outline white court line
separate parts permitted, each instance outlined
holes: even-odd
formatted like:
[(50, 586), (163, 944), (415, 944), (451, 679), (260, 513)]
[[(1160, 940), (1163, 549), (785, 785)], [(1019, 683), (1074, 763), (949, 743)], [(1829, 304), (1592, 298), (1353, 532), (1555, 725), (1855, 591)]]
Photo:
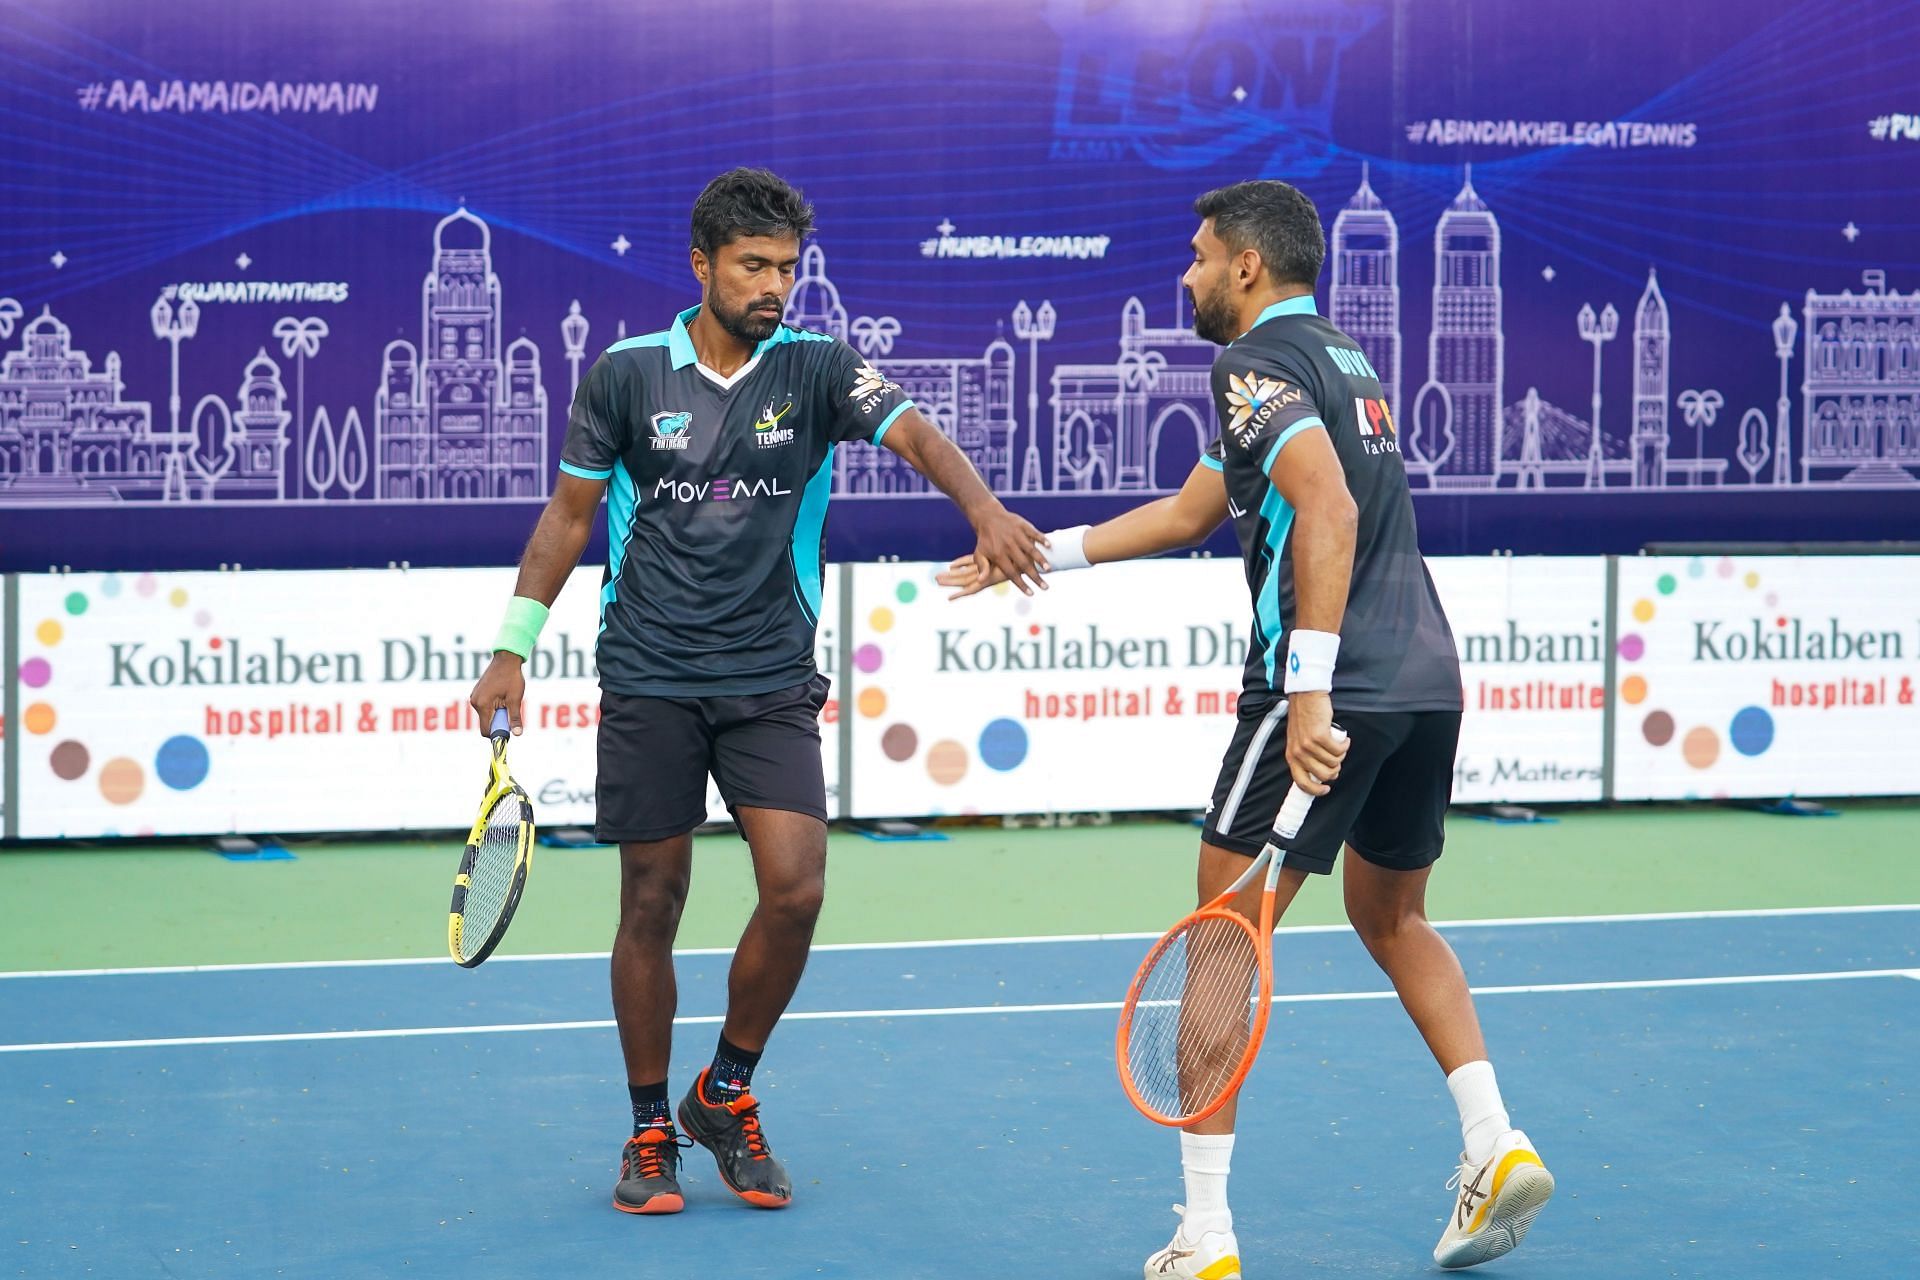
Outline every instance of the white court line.
[[(1647, 913), (1523, 917), (1433, 922), (1436, 928), (1446, 930), (1536, 926), (1699, 921), (1920, 912), (1920, 903)], [(18, 971), (0, 971), (0, 981), (17, 979), (132, 976), (344, 968), (429, 966), (451, 964), (446, 956), (412, 957)], [(1161, 936), (1158, 931), (992, 937), (909, 941), (814, 944), (812, 952), (896, 951), (1017, 945), (1151, 940)], [(609, 959), (607, 951), (492, 956), (487, 964)], [(1348, 924), (1280, 926), (1281, 936), (1351, 932)], [(734, 947), (678, 948), (673, 954), (680, 957), (731, 956)]]
[[(286, 1043), (610, 1029), (617, 1025), (612, 1019), (466, 1026), (449, 1026), (91, 1041), (0, 1044), (0, 1054), (105, 1049)], [(1471, 989), (1476, 996), (1568, 993), (1794, 983), (1896, 977), (1920, 980), (1920, 969), (1882, 969), (1773, 974), (1476, 987)], [(895, 1019), (1105, 1011), (1119, 1011), (1122, 1001), (1072, 1003), (787, 1012), (781, 1022)], [(1273, 1004), (1338, 1003), (1397, 999), (1395, 991), (1380, 991), (1284, 994), (1273, 997)], [(724, 1015), (676, 1017), (675, 1026), (721, 1025)]]

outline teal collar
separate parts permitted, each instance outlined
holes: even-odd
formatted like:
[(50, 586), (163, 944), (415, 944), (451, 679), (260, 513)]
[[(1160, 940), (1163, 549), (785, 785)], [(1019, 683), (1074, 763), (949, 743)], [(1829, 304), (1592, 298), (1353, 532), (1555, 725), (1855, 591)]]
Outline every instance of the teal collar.
[(1254, 328), (1276, 317), (1290, 315), (1318, 315), (1315, 299), (1311, 293), (1277, 302), (1264, 309), (1255, 322)]
[(697, 305), (678, 314), (670, 329), (668, 344), (672, 368), (677, 372), (697, 362), (697, 357), (687, 326), (699, 313), (701, 307)]
[[(697, 305), (678, 314), (667, 335), (672, 369), (679, 371), (697, 363), (698, 359), (687, 327), (700, 312), (701, 307)], [(752, 359), (756, 359), (770, 347), (782, 339), (778, 328), (773, 336), (757, 345)]]

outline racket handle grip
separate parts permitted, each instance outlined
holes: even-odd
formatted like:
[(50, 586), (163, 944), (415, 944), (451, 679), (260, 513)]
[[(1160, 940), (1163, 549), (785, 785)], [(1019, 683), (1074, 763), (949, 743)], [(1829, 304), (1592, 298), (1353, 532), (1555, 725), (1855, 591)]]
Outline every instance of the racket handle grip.
[(502, 738), (510, 736), (510, 720), (506, 708), (498, 707), (494, 713), (489, 732), (490, 737)]
[[(1303, 825), (1315, 798), (1295, 783), (1290, 786), (1288, 794), (1275, 820), (1273, 832), (1281, 841), (1290, 841), (1295, 838)], [(1336, 742), (1345, 742), (1349, 735), (1337, 725), (1333, 725), (1332, 734)]]

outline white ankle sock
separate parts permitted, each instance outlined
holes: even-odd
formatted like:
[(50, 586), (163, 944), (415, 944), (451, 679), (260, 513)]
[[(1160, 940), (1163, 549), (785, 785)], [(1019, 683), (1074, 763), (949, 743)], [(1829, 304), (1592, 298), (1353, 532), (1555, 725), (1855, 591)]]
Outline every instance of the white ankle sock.
[(1232, 1218), (1227, 1199), (1227, 1188), (1234, 1134), (1206, 1135), (1182, 1132), (1180, 1136), (1186, 1199), (1183, 1233), (1189, 1241), (1197, 1241), (1201, 1233), (1207, 1231), (1232, 1231)]
[(1459, 1110), (1465, 1154), (1469, 1162), (1477, 1163), (1486, 1159), (1491, 1153), (1496, 1139), (1511, 1127), (1490, 1061), (1480, 1060), (1462, 1065), (1446, 1077), (1447, 1084)]

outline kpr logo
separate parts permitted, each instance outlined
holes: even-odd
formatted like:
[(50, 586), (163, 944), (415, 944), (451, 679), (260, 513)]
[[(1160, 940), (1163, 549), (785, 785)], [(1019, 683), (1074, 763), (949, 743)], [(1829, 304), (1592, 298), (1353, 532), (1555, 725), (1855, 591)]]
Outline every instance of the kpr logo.
[(1398, 451), (1397, 435), (1387, 402), (1383, 400), (1356, 397), (1354, 402), (1356, 415), (1356, 430), (1366, 451), (1372, 455)]
[(657, 482), (653, 496), (680, 503), (719, 502), (765, 497), (790, 496), (792, 491), (777, 478), (718, 478), (710, 481), (678, 481), (662, 479)]

